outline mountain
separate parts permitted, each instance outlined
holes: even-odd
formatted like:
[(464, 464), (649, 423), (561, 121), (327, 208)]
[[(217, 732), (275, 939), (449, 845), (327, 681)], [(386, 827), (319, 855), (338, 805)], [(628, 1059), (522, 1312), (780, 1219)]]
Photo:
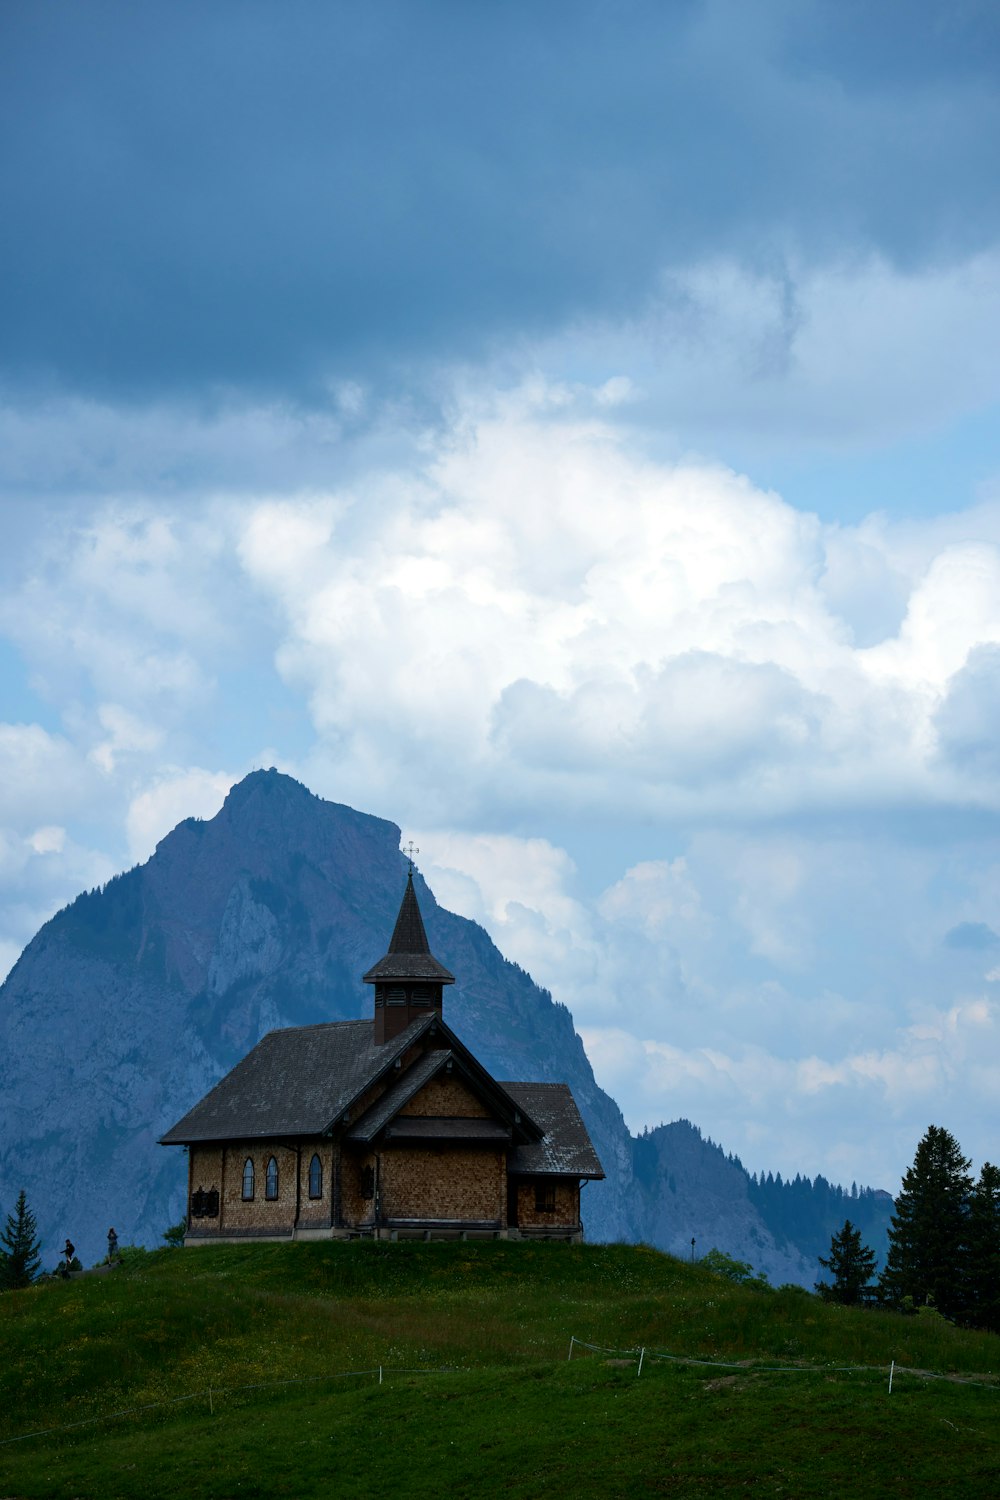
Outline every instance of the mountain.
[[(68, 1234), (86, 1262), (100, 1257), (111, 1224), (121, 1240), (152, 1243), (185, 1212), (185, 1174), (182, 1153), (158, 1147), (157, 1139), (271, 1028), (367, 1016), (372, 1000), (359, 977), (383, 951), (397, 912), (406, 869), (395, 824), (316, 797), (293, 779), (272, 770), (255, 772), (234, 786), (215, 819), (187, 819), (162, 840), (148, 862), (81, 896), (42, 927), (0, 988), (0, 1209), (8, 1209), (22, 1185), (36, 1214), (50, 1263)], [(495, 1077), (570, 1083), (608, 1176), (584, 1190), (584, 1223), (591, 1239), (643, 1240), (685, 1254), (691, 1237), (748, 1260), (777, 1280), (815, 1280), (816, 1262), (782, 1232), (777, 1238), (753, 1202), (749, 1177), (684, 1121), (661, 1129), (652, 1141), (633, 1142), (617, 1105), (597, 1085), (569, 1012), (501, 954), (481, 927), (440, 907), (419, 875), (415, 881), (432, 950), (458, 979), (446, 999), (446, 1019)]]
[(831, 1237), (848, 1217), (883, 1264), (887, 1248), (887, 1230), (895, 1202), (887, 1192), (865, 1188), (845, 1190), (817, 1177), (813, 1182), (800, 1176), (787, 1182), (768, 1174), (765, 1180), (749, 1175), (738, 1158), (703, 1137), (698, 1127), (683, 1119), (645, 1131), (633, 1143), (633, 1191), (640, 1203), (646, 1240), (683, 1258), (691, 1254), (693, 1237), (697, 1256), (714, 1246), (767, 1272), (773, 1281), (800, 1281), (810, 1288), (824, 1273), (816, 1257), (828, 1255)]

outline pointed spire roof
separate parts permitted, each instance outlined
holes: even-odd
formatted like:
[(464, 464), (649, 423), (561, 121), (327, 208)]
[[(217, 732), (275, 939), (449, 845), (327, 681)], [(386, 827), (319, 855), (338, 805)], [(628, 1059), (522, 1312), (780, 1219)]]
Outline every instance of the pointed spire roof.
[(372, 983), (396, 980), (421, 980), (447, 984), (454, 983), (454, 976), (431, 955), (413, 884), (412, 867), (409, 872), (399, 912), (386, 955), (363, 976), (363, 982)]
[(407, 882), (398, 916), (388, 949), (388, 954), (429, 954), (430, 950), (424, 926), (414, 890), (411, 870), (408, 874)]

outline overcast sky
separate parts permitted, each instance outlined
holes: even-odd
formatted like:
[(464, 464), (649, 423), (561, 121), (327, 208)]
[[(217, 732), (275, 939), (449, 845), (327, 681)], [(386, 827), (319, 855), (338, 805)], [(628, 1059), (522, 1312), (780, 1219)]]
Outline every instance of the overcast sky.
[(279, 765), (322, 795), (399, 821), (440, 901), (484, 923), (501, 948), (571, 1008), (598, 1076), (636, 1128), (685, 1115), (754, 1168), (895, 1187), (928, 1123), (950, 1128), (976, 1163), (1000, 1158), (1000, 341), (1000, 10), (978, 0), (761, 0), (522, 4), (68, 3), (9, 0), (0, 18), (0, 583), (0, 972), (65, 900), (147, 855), (182, 816), (214, 814), (230, 784), (255, 766)]

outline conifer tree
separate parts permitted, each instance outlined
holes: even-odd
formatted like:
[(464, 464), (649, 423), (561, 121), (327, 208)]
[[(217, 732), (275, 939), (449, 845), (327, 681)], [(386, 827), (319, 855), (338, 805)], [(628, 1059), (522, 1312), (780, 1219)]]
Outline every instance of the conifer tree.
[(37, 1237), (37, 1227), (35, 1217), (28, 1207), (25, 1193), (22, 1189), (16, 1202), (14, 1212), (8, 1215), (5, 1228), (0, 1234), (0, 1290), (13, 1290), (28, 1286), (37, 1276), (40, 1266), (40, 1247)]
[(829, 1258), (819, 1257), (819, 1264), (833, 1273), (833, 1283), (815, 1282), (815, 1289), (824, 1300), (847, 1305), (855, 1305), (865, 1300), (865, 1291), (874, 1276), (876, 1261), (874, 1251), (862, 1243), (861, 1232), (846, 1219), (842, 1229), (832, 1235)]
[(967, 1301), (966, 1318), (971, 1324), (995, 1332), (1000, 1332), (1000, 1168), (985, 1162), (970, 1198), (968, 1224)]
[(911, 1298), (913, 1305), (932, 1305), (949, 1318), (963, 1313), (966, 1299), (968, 1216), (973, 1184), (969, 1172), (970, 1163), (951, 1134), (943, 1128), (931, 1125), (916, 1149), (914, 1163), (905, 1173), (888, 1234), (889, 1250), (878, 1288), (880, 1299), (889, 1306), (899, 1306)]

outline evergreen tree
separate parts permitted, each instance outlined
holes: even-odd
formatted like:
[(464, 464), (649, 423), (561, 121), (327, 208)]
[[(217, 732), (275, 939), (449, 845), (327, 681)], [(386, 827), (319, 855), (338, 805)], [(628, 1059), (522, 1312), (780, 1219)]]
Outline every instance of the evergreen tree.
[(914, 1162), (905, 1174), (889, 1231), (889, 1251), (878, 1289), (881, 1301), (896, 1307), (911, 1298), (914, 1305), (933, 1305), (948, 1318), (962, 1314), (967, 1297), (966, 1284), (968, 1217), (973, 1184), (969, 1172), (970, 1161), (963, 1156), (955, 1138), (945, 1129), (931, 1125), (917, 1148)]
[(28, 1286), (37, 1276), (40, 1266), (40, 1246), (36, 1235), (37, 1227), (35, 1217), (28, 1207), (25, 1193), (22, 1189), (17, 1199), (14, 1212), (8, 1215), (5, 1228), (0, 1234), (0, 1290), (13, 1290)]
[(862, 1244), (861, 1233), (847, 1218), (841, 1230), (832, 1235), (829, 1258), (818, 1257), (820, 1265), (834, 1273), (832, 1285), (825, 1282), (814, 1283), (816, 1290), (824, 1300), (847, 1305), (855, 1305), (865, 1300), (865, 1291), (874, 1275), (876, 1262), (875, 1253), (867, 1246)]
[(968, 1252), (966, 1317), (970, 1324), (1000, 1333), (1000, 1168), (985, 1162), (970, 1198), (968, 1222)]

